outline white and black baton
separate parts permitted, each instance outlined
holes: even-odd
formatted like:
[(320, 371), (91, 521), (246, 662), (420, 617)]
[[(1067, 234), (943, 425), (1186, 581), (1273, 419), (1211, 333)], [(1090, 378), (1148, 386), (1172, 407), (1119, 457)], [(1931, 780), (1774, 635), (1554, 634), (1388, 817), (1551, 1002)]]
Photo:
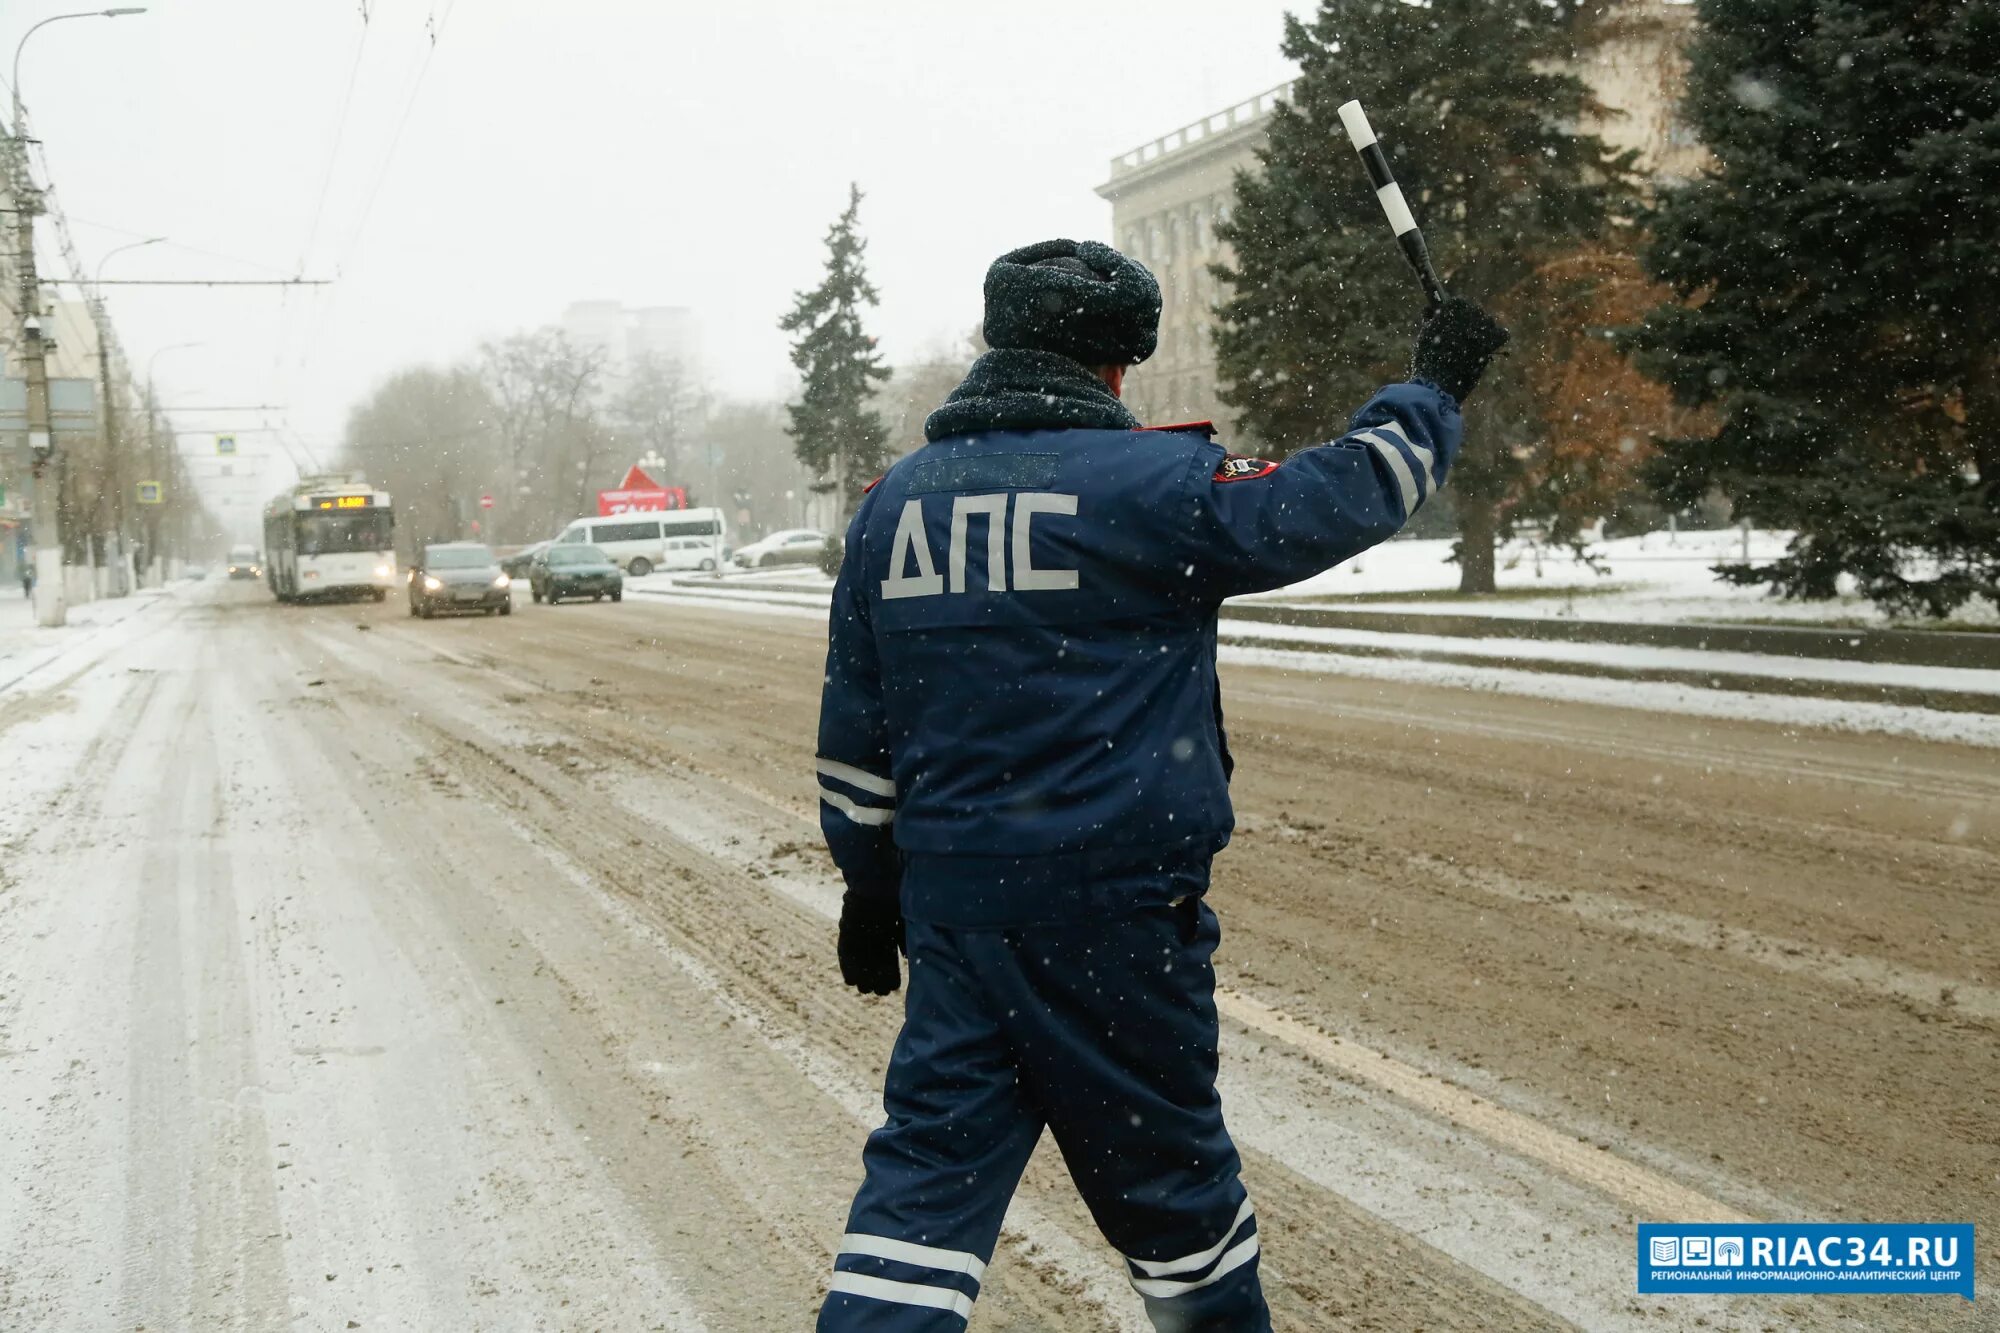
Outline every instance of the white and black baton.
[(1424, 237), (1391, 170), (1382, 149), (1359, 101), (1351, 100), (1339, 106), (1338, 112), (1350, 140), (1360, 156), (1401, 249), (1433, 303), (1443, 302), (1445, 293), (1432, 263)]

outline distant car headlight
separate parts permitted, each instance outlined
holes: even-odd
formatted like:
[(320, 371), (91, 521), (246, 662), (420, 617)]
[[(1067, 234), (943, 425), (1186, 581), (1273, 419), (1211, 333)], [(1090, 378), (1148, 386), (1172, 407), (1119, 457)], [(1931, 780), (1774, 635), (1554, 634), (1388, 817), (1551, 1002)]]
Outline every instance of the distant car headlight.
[(426, 576), (423, 582), (423, 586), (426, 591), (434, 592), (441, 591), (444, 586), (443, 582), (434, 576)]
[(509, 587), (512, 581), (510, 576), (503, 572), (497, 576), (493, 583), (493, 587), (503, 589)]

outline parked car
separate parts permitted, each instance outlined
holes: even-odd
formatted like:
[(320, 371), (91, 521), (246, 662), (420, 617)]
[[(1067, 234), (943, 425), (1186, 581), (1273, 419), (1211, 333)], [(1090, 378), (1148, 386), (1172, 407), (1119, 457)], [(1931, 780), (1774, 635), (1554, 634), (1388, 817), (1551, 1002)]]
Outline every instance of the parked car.
[(622, 600), (623, 577), (618, 567), (604, 551), (592, 545), (555, 544), (536, 557), (530, 568), (531, 593), (534, 601), (554, 604), (563, 598), (587, 596), (596, 601), (608, 596), (614, 603)]
[(535, 557), (552, 545), (548, 539), (521, 548), (501, 558), (500, 567), (513, 580), (517, 581), (529, 577), (530, 567)]
[(721, 509), (704, 508), (574, 519), (555, 540), (555, 545), (586, 544), (597, 546), (631, 577), (643, 577), (657, 570), (711, 570), (720, 566), (724, 550), (724, 523)]
[(255, 546), (242, 545), (231, 547), (228, 552), (227, 577), (233, 580), (254, 580), (262, 576), (260, 553)]
[(502, 571), (491, 549), (480, 543), (459, 542), (428, 545), (421, 549), (409, 572), (408, 585), (409, 614), (429, 619), (440, 611), (482, 611), (488, 614), (511, 614), (511, 578)]
[(734, 552), (734, 562), (745, 569), (792, 564), (811, 564), (817, 562), (827, 540), (827, 534), (819, 530), (805, 529), (779, 530)]

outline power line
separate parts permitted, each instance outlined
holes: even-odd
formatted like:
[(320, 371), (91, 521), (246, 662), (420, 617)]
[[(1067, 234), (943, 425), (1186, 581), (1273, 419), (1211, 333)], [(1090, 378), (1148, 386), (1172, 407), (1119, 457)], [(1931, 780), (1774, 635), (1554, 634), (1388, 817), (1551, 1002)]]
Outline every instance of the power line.
[[(304, 272), (318, 234), (352, 106), (358, 77), (372, 27), (366, 0), (360, 6), (362, 31), (355, 49), (320, 187), (306, 238), (301, 247), (295, 272)], [(281, 373), (285, 348), (291, 337), (295, 322), (293, 304), (288, 291), (281, 294), (275, 335), (272, 340), (272, 373)]]
[(391, 165), (432, 63), (445, 25), (449, 22), (457, 0), (452, 0), (441, 20), (426, 19), (430, 40), (423, 64), (409, 94), (380, 168), (366, 198), (363, 209), (348, 242), (348, 252), (358, 243), (369, 219), (377, 195)]
[[(334, 267), (336, 274), (344, 273), (347, 260), (363, 236), (377, 197), (389, 171), (435, 56), (440, 39), (456, 7), (456, 0), (452, 0), (441, 18), (436, 18), (434, 9), (426, 21), (429, 43), (423, 63), (407, 97), (388, 146), (365, 197), (363, 207)], [(298, 364), (302, 366), (310, 360), (332, 317), (334, 302), (329, 302), (323, 306)]]
[[(181, 242), (169, 237), (159, 242), (163, 247), (243, 266), (259, 268), (276, 274), (288, 274), (294, 272), (280, 266), (228, 254)], [(136, 230), (70, 214), (70, 222), (83, 226), (97, 228), (127, 237), (147, 237), (151, 232)]]
[(335, 132), (306, 238), (301, 248), (297, 268), (302, 271), (310, 257), (312, 246), (316, 239), (352, 105), (354, 92), (371, 28), (367, 9), (364, 4), (361, 9), (362, 31), (356, 46), (337, 119)]
[(311, 287), (334, 285), (335, 279), (307, 279), (300, 277), (277, 279), (242, 279), (220, 278), (198, 279), (107, 279), (55, 278), (41, 278), (43, 285), (76, 285), (90, 287), (114, 285), (129, 286), (186, 286), (209, 287), (234, 286)]

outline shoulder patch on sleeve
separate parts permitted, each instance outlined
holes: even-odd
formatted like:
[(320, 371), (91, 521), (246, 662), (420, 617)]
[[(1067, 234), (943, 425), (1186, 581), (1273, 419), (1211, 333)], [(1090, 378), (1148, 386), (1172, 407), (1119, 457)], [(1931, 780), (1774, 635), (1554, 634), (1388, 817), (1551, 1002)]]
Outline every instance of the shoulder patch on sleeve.
[(885, 479), (886, 473), (879, 476), (865, 485), (862, 489), (861, 493), (865, 495), (871, 492)]
[(1215, 470), (1212, 480), (1218, 483), (1257, 479), (1268, 475), (1279, 467), (1277, 462), (1250, 457), (1226, 454)]

